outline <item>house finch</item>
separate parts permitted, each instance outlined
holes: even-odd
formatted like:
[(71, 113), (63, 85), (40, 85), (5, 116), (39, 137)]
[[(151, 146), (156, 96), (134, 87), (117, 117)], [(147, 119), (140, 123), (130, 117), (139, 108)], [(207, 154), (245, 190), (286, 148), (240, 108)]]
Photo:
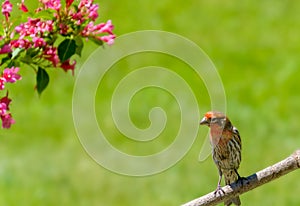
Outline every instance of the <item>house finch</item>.
[[(219, 179), (217, 188), (215, 194), (223, 192), (220, 185), (222, 179), (222, 175), (224, 175), (225, 182), (227, 185), (242, 179), (238, 173), (237, 170), (241, 161), (241, 141), (239, 133), (237, 129), (232, 125), (230, 121), (222, 112), (211, 111), (206, 113), (203, 119), (201, 120), (200, 125), (207, 125), (210, 129), (210, 140), (212, 148), (213, 159), (218, 169), (219, 173)], [(225, 201), (225, 205), (228, 206), (233, 203), (236, 205), (241, 205), (240, 198), (237, 196), (227, 201)]]

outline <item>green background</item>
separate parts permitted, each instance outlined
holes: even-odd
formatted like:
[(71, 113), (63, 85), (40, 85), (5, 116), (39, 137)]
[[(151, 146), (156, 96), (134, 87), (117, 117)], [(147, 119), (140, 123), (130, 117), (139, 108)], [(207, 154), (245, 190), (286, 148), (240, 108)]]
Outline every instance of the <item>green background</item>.
[[(295, 0), (283, 1), (262, 0), (258, 1), (221, 1), (213, 0), (207, 1), (191, 0), (181, 1), (163, 0), (157, 1), (139, 0), (109, 1), (98, 1), (100, 5), (100, 21), (112, 20), (115, 27), (115, 32), (118, 36), (130, 32), (147, 29), (155, 29), (173, 32), (188, 38), (198, 44), (209, 56), (216, 65), (226, 91), (227, 103), (227, 113), (233, 123), (240, 131), (243, 143), (242, 161), (239, 172), (243, 176), (247, 176), (286, 157), (299, 147), (300, 97), (299, 93), (300, 63), (299, 53), (300, 49), (300, 2)], [(10, 130), (1, 130), (0, 137), (0, 205), (147, 205), (179, 205), (214, 190), (218, 179), (217, 170), (210, 157), (203, 162), (198, 162), (198, 156), (208, 128), (200, 127), (198, 137), (188, 154), (177, 164), (168, 170), (157, 175), (137, 178), (119, 175), (102, 168), (87, 155), (77, 138), (72, 119), (72, 93), (76, 75), (66, 74), (60, 69), (50, 71), (50, 84), (40, 99), (34, 90), (35, 78), (33, 70), (22, 70), (23, 80), (9, 87), (13, 101), (11, 107), (16, 123)], [(299, 171), (295, 172), (241, 196), (242, 205), (300, 205)], [(175, 101), (167, 94), (150, 90), (133, 99), (132, 120), (141, 128), (149, 126), (147, 116), (150, 108), (157, 104), (164, 107), (171, 117), (177, 117), (179, 110), (169, 105), (175, 105)], [(114, 146), (133, 154), (145, 154), (159, 151), (169, 145), (178, 125), (176, 119), (168, 125), (167, 132), (154, 144), (130, 142), (116, 131), (112, 131), (111, 120), (103, 125), (109, 135)], [(136, 57), (146, 62), (154, 61), (158, 64), (169, 66), (183, 75), (198, 93), (197, 98), (201, 115), (210, 109), (209, 98), (202, 83), (177, 61), (172, 62), (166, 57), (150, 56)], [(106, 108), (100, 106), (110, 94), (112, 85), (125, 74), (132, 70), (130, 60), (120, 63), (120, 69), (114, 68), (103, 85), (107, 90), (103, 89), (97, 93), (99, 108), (96, 112), (99, 123), (109, 114)], [(78, 59), (78, 68), (97, 46), (88, 41), (83, 54), (83, 58)]]

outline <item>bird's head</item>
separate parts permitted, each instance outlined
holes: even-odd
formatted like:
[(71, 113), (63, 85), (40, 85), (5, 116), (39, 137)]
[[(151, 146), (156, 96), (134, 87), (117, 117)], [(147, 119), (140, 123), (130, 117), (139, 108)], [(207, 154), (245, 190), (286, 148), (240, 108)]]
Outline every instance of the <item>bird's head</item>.
[(231, 124), (229, 120), (226, 116), (226, 115), (221, 112), (215, 111), (210, 111), (206, 113), (203, 118), (200, 122), (200, 125), (207, 125), (209, 127), (213, 125), (223, 127), (223, 128), (229, 124)]

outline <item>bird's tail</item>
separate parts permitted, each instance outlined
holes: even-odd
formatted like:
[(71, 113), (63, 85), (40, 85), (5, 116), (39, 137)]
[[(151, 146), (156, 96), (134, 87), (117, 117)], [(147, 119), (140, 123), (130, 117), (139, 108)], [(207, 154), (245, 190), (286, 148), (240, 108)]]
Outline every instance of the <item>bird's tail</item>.
[[(236, 170), (223, 170), (224, 177), (226, 185), (228, 185), (238, 180), (238, 176), (235, 171)], [(232, 204), (232, 203), (238, 206), (242, 205), (241, 204), (241, 202), (239, 196), (237, 196), (229, 200), (225, 201), (225, 205), (228, 206)]]

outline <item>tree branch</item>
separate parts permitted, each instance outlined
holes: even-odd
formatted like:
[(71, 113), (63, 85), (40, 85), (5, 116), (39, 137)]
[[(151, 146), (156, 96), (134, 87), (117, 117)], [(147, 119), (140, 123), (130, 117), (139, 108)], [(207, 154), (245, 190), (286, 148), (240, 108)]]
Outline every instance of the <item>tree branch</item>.
[(212, 192), (182, 205), (183, 206), (212, 206), (230, 199), (235, 196), (240, 195), (255, 188), (267, 183), (286, 174), (299, 168), (300, 168), (300, 149), (297, 150), (291, 155), (285, 159), (256, 173), (247, 177), (241, 181), (236, 182), (226, 186), (222, 187), (224, 194), (222, 195), (216, 195)]

